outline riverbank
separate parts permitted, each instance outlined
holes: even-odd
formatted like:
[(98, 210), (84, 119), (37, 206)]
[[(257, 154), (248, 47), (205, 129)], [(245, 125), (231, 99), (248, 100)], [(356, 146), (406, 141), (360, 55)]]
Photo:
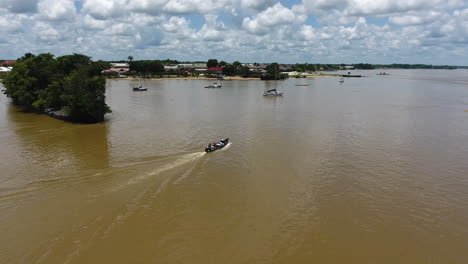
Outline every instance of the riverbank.
[[(147, 80), (209, 80), (214, 81), (218, 80), (216, 78), (202, 77), (165, 77), (161, 78), (144, 78)], [(255, 80), (260, 80), (260, 78), (256, 78), (248, 77), (250, 78), (245, 78), (238, 76), (231, 76), (233, 77), (229, 77), (222, 79), (225, 80), (244, 80), (248, 81)], [(137, 77), (124, 77), (122, 78), (106, 78), (109, 79), (130, 80), (139, 80), (143, 78)]]
[[(204, 77), (164, 77), (162, 78), (144, 78), (147, 80), (156, 80), (154, 81), (161, 80), (207, 80), (214, 81), (218, 80), (216, 78)], [(223, 81), (236, 80), (248, 81), (257, 80), (262, 80), (259, 78), (249, 77), (245, 78), (240, 76), (228, 76), (223, 79)], [(315, 74), (313, 75), (303, 75), (307, 78), (324, 77), (336, 77), (336, 75), (328, 74)], [(122, 77), (120, 78), (106, 78), (108, 79), (129, 80), (139, 80), (143, 78), (137, 77)], [(292, 78), (296, 78), (294, 77), (289, 77)]]

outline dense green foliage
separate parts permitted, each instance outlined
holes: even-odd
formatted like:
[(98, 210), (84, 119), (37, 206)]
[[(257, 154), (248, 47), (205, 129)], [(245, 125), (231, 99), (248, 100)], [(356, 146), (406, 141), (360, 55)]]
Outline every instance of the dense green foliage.
[(418, 64), (386, 64), (382, 65), (375, 65), (375, 67), (380, 68), (385, 68), (404, 69), (448, 69), (467, 68), (463, 66), (458, 66), (440, 65), (436, 65)]
[(280, 73), (279, 67), (278, 63), (270, 63), (266, 68), (267, 73), (260, 78), (263, 80), (279, 80), (287, 78), (287, 75), (284, 75)]
[(164, 67), (162, 63), (160, 61), (156, 60), (143, 60), (139, 61), (131, 61), (129, 67), (130, 65), (130, 71), (144, 77), (151, 75), (153, 75), (160, 74), (164, 72)]
[(217, 67), (218, 65), (218, 60), (216, 59), (209, 59), (207, 62), (207, 67), (209, 68), (213, 67)]
[(375, 69), (375, 66), (371, 64), (365, 63), (361, 63), (357, 64), (353, 64), (354, 68), (357, 69), (361, 69), (366, 70)]
[(21, 106), (28, 110), (44, 112), (46, 110), (63, 110), (71, 121), (92, 123), (102, 121), (105, 113), (110, 112), (109, 108), (105, 103), (105, 79), (101, 74), (102, 70), (109, 67), (108, 63), (101, 61), (93, 62), (90, 57), (79, 54), (67, 55), (56, 58), (50, 53), (41, 54), (36, 56), (32, 54), (28, 53), (17, 61), (12, 71), (6, 77), (3, 81), (5, 88), (4, 93), (11, 98), (14, 104)]

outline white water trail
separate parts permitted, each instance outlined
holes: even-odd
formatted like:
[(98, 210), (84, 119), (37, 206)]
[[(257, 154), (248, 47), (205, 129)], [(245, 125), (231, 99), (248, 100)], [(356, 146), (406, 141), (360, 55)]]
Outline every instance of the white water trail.
[(207, 152), (198, 152), (196, 153), (186, 154), (182, 156), (174, 161), (168, 164), (162, 166), (146, 174), (143, 174), (134, 178), (130, 179), (127, 183), (127, 185), (135, 184), (144, 180), (151, 177), (156, 176), (162, 173), (180, 166), (184, 165), (204, 156)]
[(224, 151), (228, 149), (232, 144), (232, 142), (229, 142), (224, 148), (220, 149), (220, 151)]

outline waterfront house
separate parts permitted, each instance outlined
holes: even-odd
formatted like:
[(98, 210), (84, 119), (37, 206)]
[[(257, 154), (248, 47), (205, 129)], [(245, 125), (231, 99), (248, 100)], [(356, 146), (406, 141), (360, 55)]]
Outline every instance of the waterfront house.
[(265, 74), (266, 72), (266, 70), (267, 64), (250, 63), (248, 64), (244, 64), (245, 67), (246, 65), (249, 69), (249, 71), (256, 73), (260, 73)]
[(16, 62), (16, 60), (8, 60), (6, 61), (0, 62), (0, 66), (7, 67), (12, 67)]
[(221, 74), (222, 72), (222, 67), (211, 67), (206, 70), (211, 71), (212, 71), (218, 74)]

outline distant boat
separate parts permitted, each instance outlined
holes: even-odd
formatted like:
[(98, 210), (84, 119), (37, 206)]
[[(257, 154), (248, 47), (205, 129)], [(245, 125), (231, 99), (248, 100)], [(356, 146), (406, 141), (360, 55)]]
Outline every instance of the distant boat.
[(350, 73), (352, 72), (348, 72), (348, 74), (342, 75), (340, 76), (343, 77), (358, 77), (358, 78), (363, 76), (361, 75), (354, 75)]
[(143, 78), (141, 82), (140, 80), (140, 86), (133, 86), (133, 91), (147, 91), (147, 88), (146, 87), (142, 87), (144, 86), (142, 85), (147, 86), (146, 83), (145, 79)]
[[(283, 94), (283, 92), (278, 92), (276, 88), (272, 88), (274, 89), (269, 89), (264, 92), (263, 95), (264, 96), (282, 96)], [(275, 81), (276, 79), (276, 68), (275, 70)]]
[(384, 73), (386, 72), (381, 72), (376, 75), (391, 75), (386, 73)]
[(139, 87), (133, 87), (133, 91), (147, 91), (147, 90), (146, 86), (144, 89), (141, 84)]
[(309, 86), (309, 84), (297, 84), (294, 86)]
[(264, 96), (282, 96), (283, 94), (282, 92), (278, 92), (277, 89), (268, 89), (270, 90), (266, 90), (263, 95)]
[(221, 88), (222, 86), (222, 84), (220, 83), (215, 82), (212, 84), (204, 87), (207, 88)]
[(342, 76), (339, 81), (341, 83), (345, 82), (344, 81), (344, 78)]

